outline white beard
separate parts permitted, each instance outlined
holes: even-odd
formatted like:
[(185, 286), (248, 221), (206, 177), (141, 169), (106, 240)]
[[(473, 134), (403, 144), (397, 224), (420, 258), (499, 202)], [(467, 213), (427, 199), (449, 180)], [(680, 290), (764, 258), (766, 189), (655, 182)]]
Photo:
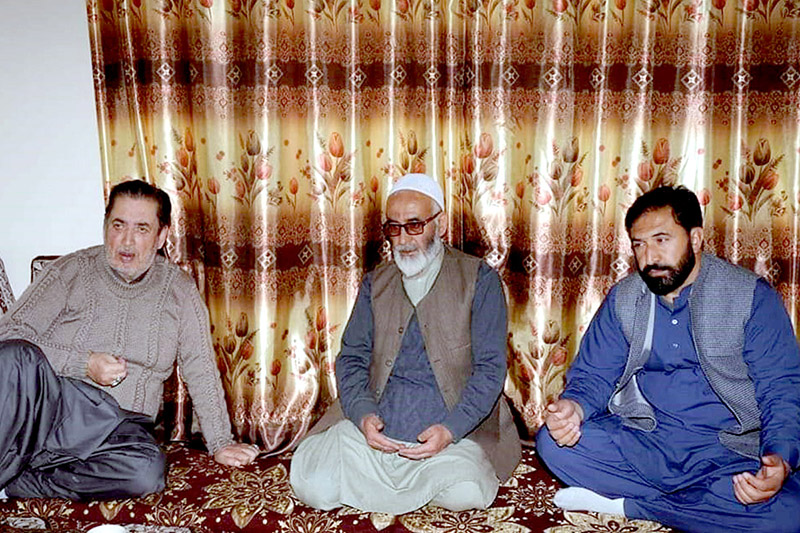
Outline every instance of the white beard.
[[(421, 274), (436, 258), (443, 251), (443, 244), (440, 236), (436, 233), (433, 239), (425, 249), (416, 249), (414, 245), (398, 245), (392, 248), (392, 253), (395, 263), (405, 278), (413, 278)], [(399, 252), (407, 252), (417, 250), (417, 252), (411, 255), (403, 254)]]

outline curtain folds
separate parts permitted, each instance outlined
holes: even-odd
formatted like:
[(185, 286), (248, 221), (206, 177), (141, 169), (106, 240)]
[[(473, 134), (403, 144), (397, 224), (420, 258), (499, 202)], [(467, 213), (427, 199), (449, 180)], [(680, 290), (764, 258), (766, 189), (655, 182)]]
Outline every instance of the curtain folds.
[(428, 172), (444, 186), (452, 245), (482, 257), (502, 274), (509, 305), (509, 374), (506, 387), (526, 439), (539, 427), (545, 404), (557, 395), (584, 330), (609, 287), (630, 271), (631, 254), (624, 226), (624, 212), (636, 196), (661, 184), (684, 184), (697, 192), (705, 213), (705, 248), (756, 271), (778, 287), (795, 322), (798, 316), (800, 164), (800, 5), (793, 0), (478, 0), (88, 0), (88, 14), (105, 185), (140, 177), (167, 190), (175, 203), (168, 255), (195, 277), (209, 307), (215, 348), (237, 436), (279, 453), (294, 444), (336, 395), (333, 364), (362, 273), (389, 255), (379, 229), (387, 190), (405, 172)]

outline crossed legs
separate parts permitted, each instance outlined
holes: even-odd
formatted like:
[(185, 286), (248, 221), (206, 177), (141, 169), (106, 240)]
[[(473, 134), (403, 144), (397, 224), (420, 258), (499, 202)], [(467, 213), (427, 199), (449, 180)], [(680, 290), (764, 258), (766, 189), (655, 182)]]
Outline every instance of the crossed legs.
[[(789, 478), (780, 492), (767, 502), (761, 504), (743, 505), (734, 498), (731, 475), (746, 468), (747, 460), (735, 464), (721, 465), (717, 473), (698, 480), (696, 484), (673, 492), (664, 492), (643, 479), (623, 457), (616, 445), (600, 427), (589, 420), (582, 425), (582, 438), (575, 447), (560, 447), (552, 440), (545, 426), (537, 433), (537, 452), (553, 474), (570, 487), (582, 487), (612, 501), (621, 498), (625, 516), (629, 518), (651, 520), (689, 531), (718, 532), (740, 531), (800, 532), (800, 523), (796, 518), (800, 512), (800, 481), (797, 473)], [(586, 505), (581, 510), (603, 510)]]

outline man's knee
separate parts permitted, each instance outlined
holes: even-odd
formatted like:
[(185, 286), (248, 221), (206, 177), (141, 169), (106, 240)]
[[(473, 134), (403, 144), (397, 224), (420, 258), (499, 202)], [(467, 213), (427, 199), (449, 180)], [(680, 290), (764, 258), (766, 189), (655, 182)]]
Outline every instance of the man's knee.
[(301, 444), (295, 452), (290, 465), (290, 485), (296, 496), (307, 505), (316, 509), (329, 510), (340, 506), (340, 495), (339, 478), (330, 468), (336, 468), (336, 464), (330, 464), (328, 468), (320, 468), (319, 458), (312, 456), (315, 448), (312, 446), (308, 446), (308, 442), (318, 436), (312, 436)]
[(565, 454), (564, 448), (560, 447), (552, 438), (546, 426), (542, 426), (536, 435), (536, 451), (539, 457), (546, 465), (557, 464), (561, 462), (561, 459)]
[(458, 512), (475, 509), (485, 509), (489, 507), (495, 499), (499, 487), (499, 483), (496, 479), (494, 484), (483, 484), (473, 481), (466, 481), (452, 485), (435, 496), (430, 503), (454, 512)]
[(163, 452), (157, 445), (147, 446), (142, 451), (141, 457), (136, 462), (135, 467), (131, 470), (132, 474), (126, 483), (121, 484), (128, 493), (128, 497), (136, 497), (158, 492), (162, 491), (165, 487), (166, 467), (166, 458)]
[(9, 365), (41, 364), (47, 361), (43, 353), (39, 347), (28, 341), (20, 339), (13, 339), (9, 340), (0, 341), (0, 364)]
[(776, 497), (780, 500), (773, 503), (770, 512), (765, 516), (765, 524), (759, 529), (762, 531), (768, 531), (778, 533), (800, 533), (800, 520), (798, 520), (798, 510), (800, 510), (800, 482), (790, 479)]
[(304, 471), (295, 467), (293, 462), (290, 468), (290, 485), (294, 493), (298, 499), (307, 505), (315, 509), (328, 510), (333, 509), (340, 506), (340, 493), (337, 479), (325, 474), (318, 475), (314, 472)]

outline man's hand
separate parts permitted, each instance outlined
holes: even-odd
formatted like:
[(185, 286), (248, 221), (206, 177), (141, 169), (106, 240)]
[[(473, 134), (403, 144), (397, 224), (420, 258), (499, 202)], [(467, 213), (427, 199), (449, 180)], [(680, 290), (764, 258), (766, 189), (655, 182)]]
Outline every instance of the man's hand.
[(87, 363), (87, 376), (95, 382), (103, 386), (117, 386), (127, 375), (127, 362), (124, 358), (115, 356), (111, 354), (102, 352), (90, 352)]
[(449, 445), (453, 440), (453, 436), (447, 427), (441, 424), (436, 424), (429, 427), (419, 434), (417, 438), (421, 445), (407, 448), (399, 452), (399, 455), (414, 460), (425, 459), (433, 456), (437, 454)]
[(259, 452), (259, 448), (254, 445), (239, 443), (234, 443), (221, 448), (214, 453), (214, 459), (219, 463), (228, 466), (239, 467), (249, 464), (255, 459)]
[(371, 448), (387, 453), (394, 453), (404, 449), (403, 445), (392, 440), (383, 435), (382, 431), (384, 427), (383, 421), (375, 414), (369, 414), (362, 418), (360, 428), (365, 437), (368, 444)]
[(756, 474), (749, 472), (744, 472), (733, 476), (734, 493), (737, 499), (744, 505), (765, 502), (778, 493), (791, 470), (788, 464), (777, 454), (771, 454), (761, 457), (762, 466)]
[(581, 437), (580, 426), (583, 420), (583, 409), (577, 402), (567, 399), (559, 399), (546, 407), (545, 423), (552, 438), (560, 446), (566, 446), (571, 447), (576, 445)]

